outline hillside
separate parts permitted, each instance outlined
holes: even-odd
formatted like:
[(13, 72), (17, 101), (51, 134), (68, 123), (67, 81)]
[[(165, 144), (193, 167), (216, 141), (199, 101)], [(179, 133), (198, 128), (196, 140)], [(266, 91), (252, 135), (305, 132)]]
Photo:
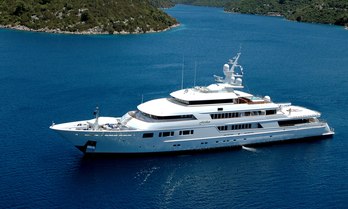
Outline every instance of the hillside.
[(281, 15), (288, 19), (293, 20), (304, 22), (310, 22), (330, 24), (340, 25), (344, 26), (348, 26), (348, 0), (239, 0), (235, 0), (225, 5), (225, 11), (253, 14), (268, 15)]
[(159, 31), (164, 30), (176, 24), (176, 20), (154, 6), (149, 1), (139, 0), (2, 0), (0, 3), (0, 25), (12, 28), (41, 31), (54, 32), (89, 33), (93, 33), (97, 34), (102, 33), (143, 33), (153, 31)]
[(175, 3), (171, 0), (150, 0), (150, 3), (154, 6), (158, 8), (169, 8), (175, 6)]
[(249, 14), (268, 15), (283, 16), (287, 19), (304, 22), (310, 22), (348, 26), (348, 0), (171, 0), (175, 3), (203, 6), (209, 6), (224, 7), (225, 11), (230, 12), (242, 13)]
[(293, 20), (304, 22), (310, 22), (348, 26), (348, 0), (239, 0), (235, 0), (225, 5), (225, 10), (231, 12), (246, 13), (250, 14), (271, 15), (281, 15), (288, 19)]
[(179, 4), (186, 4), (199, 6), (203, 6), (220, 7), (224, 7), (226, 4), (227, 3), (231, 1), (232, 0), (172, 0), (174, 3)]

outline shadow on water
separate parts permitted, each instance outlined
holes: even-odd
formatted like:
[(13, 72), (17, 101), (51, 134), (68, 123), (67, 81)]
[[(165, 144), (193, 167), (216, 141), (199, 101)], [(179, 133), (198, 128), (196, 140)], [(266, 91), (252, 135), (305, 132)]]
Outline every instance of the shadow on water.
[[(205, 161), (205, 166), (216, 159), (224, 159), (233, 161), (238, 160), (238, 157), (251, 154), (262, 155), (262, 150), (266, 150), (270, 151), (271, 148), (276, 153), (284, 149), (291, 149), (290, 146), (294, 149), (298, 147), (318, 148), (324, 146), (331, 142), (332, 137), (317, 137), (313, 138), (309, 138), (289, 141), (285, 141), (251, 145), (218, 149), (203, 150), (192, 152), (170, 153), (148, 154), (140, 154), (136, 155), (132, 154), (128, 155), (106, 154), (98, 155), (84, 155), (78, 162), (78, 173), (85, 174), (92, 169), (97, 172), (105, 172), (105, 169), (112, 169), (108, 171), (114, 171), (120, 173), (133, 173), (143, 169), (158, 167), (168, 167), (190, 163), (194, 163), (202, 161)], [(245, 151), (251, 151), (249, 152), (243, 152)]]
[[(93, 156), (85, 156), (76, 162), (74, 171), (68, 180), (73, 182), (73, 186), (85, 192), (81, 197), (92, 196), (87, 201), (93, 205), (95, 201), (101, 202), (106, 201), (113, 205), (123, 204), (123, 206), (146, 208), (184, 207), (184, 203), (176, 202), (176, 198), (185, 198), (189, 193), (191, 199), (189, 208), (193, 208), (197, 205), (207, 208), (221, 204), (221, 207), (228, 207), (230, 202), (215, 200), (209, 194), (223, 193), (228, 190), (238, 190), (245, 195), (256, 188), (263, 188), (263, 182), (273, 179), (275, 184), (282, 183), (283, 177), (279, 175), (279, 170), (284, 170), (295, 175), (305, 173), (308, 166), (317, 166), (318, 157), (316, 153), (320, 152), (327, 148), (327, 144), (331, 140), (310, 140), (303, 142), (282, 143), (273, 146), (263, 146), (247, 147), (252, 150), (239, 149), (189, 154), (173, 155), (139, 156), (117, 156), (113, 155)], [(304, 160), (309, 163), (302, 167), (287, 167), (284, 161), (295, 163)], [(124, 201), (129, 198), (129, 194), (133, 194), (132, 198), (135, 202)], [(93, 197), (94, 193), (104, 194), (103, 196)], [(205, 194), (205, 199), (201, 200), (201, 194)], [(240, 181), (247, 178), (249, 181)], [(258, 176), (253, 175), (258, 172)], [(269, 190), (265, 188), (265, 193)], [(234, 196), (240, 198), (238, 194)]]
[(269, 147), (273, 145), (279, 145), (288, 146), (292, 144), (317, 144), (322, 142), (334, 138), (330, 135), (328, 136), (320, 136), (289, 140), (285, 141), (279, 141), (264, 143), (252, 144), (243, 146), (229, 147), (225, 147), (219, 148), (189, 151), (171, 152), (152, 153), (128, 154), (113, 154), (109, 153), (105, 154), (86, 154), (82, 157), (81, 162), (84, 161), (88, 163), (95, 161), (102, 160), (111, 160), (122, 161), (135, 160), (133, 161), (142, 160), (148, 160), (155, 159), (157, 160), (162, 159), (166, 160), (167, 159), (173, 159), (183, 157), (204, 157), (224, 154), (238, 150), (245, 150), (253, 152), (257, 152), (256, 148)]

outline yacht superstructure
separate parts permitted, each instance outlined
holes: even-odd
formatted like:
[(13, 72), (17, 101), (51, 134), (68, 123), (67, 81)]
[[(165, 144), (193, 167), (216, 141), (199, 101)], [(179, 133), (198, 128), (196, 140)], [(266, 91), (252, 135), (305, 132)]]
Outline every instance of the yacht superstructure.
[(242, 91), (243, 85), (243, 67), (238, 64), (239, 54), (223, 66), (224, 77), (215, 76), (216, 83), (203, 87), (196, 87), (179, 90), (171, 93), (169, 98), (162, 98), (149, 101), (138, 105), (137, 110), (130, 111), (121, 117), (100, 117), (98, 108), (95, 110), (95, 119), (58, 124), (52, 124), (51, 128), (70, 141), (80, 150), (85, 153), (114, 153), (121, 154), (154, 153), (190, 151), (240, 146), (314, 137), (326, 137), (334, 134), (326, 122), (319, 120), (320, 113), (303, 107), (294, 106), (289, 103), (274, 103), (268, 95), (262, 98)]

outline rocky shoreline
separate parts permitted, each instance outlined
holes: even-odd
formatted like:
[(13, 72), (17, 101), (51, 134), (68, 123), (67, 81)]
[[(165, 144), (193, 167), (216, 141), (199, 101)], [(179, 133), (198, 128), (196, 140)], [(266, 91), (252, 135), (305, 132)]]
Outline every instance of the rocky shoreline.
[(17, 30), (26, 31), (37, 32), (41, 32), (59, 34), (65, 34), (82, 35), (119, 35), (136, 34), (155, 33), (159, 32), (163, 32), (171, 29), (180, 26), (180, 24), (175, 24), (171, 26), (162, 30), (158, 30), (158, 31), (151, 29), (148, 31), (143, 32), (139, 27), (135, 32), (121, 31), (119, 32), (115, 31), (111, 34), (107, 31), (103, 31), (100, 27), (97, 26), (93, 28), (91, 28), (85, 31), (76, 31), (78, 32), (65, 31), (58, 29), (53, 29), (45, 28), (37, 29), (37, 30), (29, 28), (25, 26), (18, 25), (14, 26), (10, 25), (0, 25), (0, 28), (3, 28)]

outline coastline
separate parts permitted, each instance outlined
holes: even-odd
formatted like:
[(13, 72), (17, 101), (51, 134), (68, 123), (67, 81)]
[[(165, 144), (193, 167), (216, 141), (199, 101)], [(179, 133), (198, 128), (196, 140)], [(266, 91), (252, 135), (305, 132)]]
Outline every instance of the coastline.
[(274, 17), (282, 17), (286, 19), (288, 19), (285, 16), (280, 13), (276, 12), (269, 12), (266, 14), (254, 14), (248, 13), (236, 12), (225, 10), (224, 11), (225, 13), (236, 14), (252, 15), (259, 16)]
[[(273, 13), (273, 12), (266, 14), (252, 14), (248, 13), (234, 12), (224, 10), (224, 12), (232, 14), (240, 14), (253, 15), (258, 16), (273, 17), (277, 17), (284, 18), (285, 20), (297, 22), (302, 23), (320, 24), (327, 25), (335, 25), (333, 24), (317, 22), (311, 22), (299, 21), (286, 18), (285, 16), (280, 13)], [(337, 25), (335, 26), (342, 27), (346, 30), (348, 30), (348, 26), (342, 25)]]
[(119, 32), (115, 31), (111, 34), (107, 31), (103, 31), (100, 27), (97, 26), (93, 28), (91, 28), (85, 31), (79, 31), (75, 32), (67, 31), (60, 30), (59, 28), (57, 29), (41, 28), (36, 30), (25, 26), (19, 25), (14, 26), (10, 25), (0, 25), (0, 28), (24, 31), (37, 32), (49, 33), (56, 34), (61, 34), (82, 35), (120, 35), (137, 34), (141, 34), (154, 33), (167, 31), (173, 28), (181, 26), (180, 25), (180, 23), (178, 23), (161, 30), (157, 30), (150, 29), (149, 31), (143, 32), (139, 27), (135, 32), (131, 32), (125, 31), (123, 30)]

